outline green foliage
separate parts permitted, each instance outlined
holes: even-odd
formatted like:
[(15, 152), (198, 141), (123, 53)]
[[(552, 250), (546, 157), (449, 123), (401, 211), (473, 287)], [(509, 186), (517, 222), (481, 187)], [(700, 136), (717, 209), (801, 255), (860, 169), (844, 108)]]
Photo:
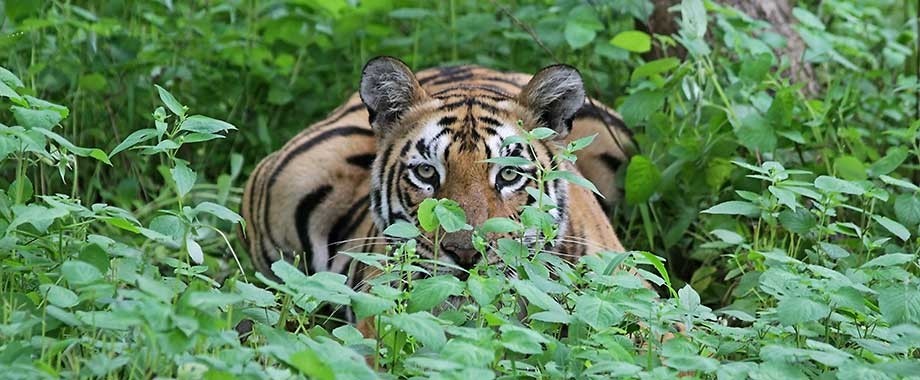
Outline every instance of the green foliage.
[[(0, 304), (0, 374), (14, 378), (318, 378), (673, 378), (683, 372), (699, 378), (894, 378), (916, 376), (920, 327), (920, 131), (917, 74), (915, 3), (835, 0), (796, 3), (794, 29), (807, 46), (803, 59), (815, 69), (818, 93), (809, 94), (788, 79), (789, 59), (774, 52), (787, 44), (764, 23), (712, 1), (685, 0), (673, 8), (680, 30), (675, 36), (648, 35), (633, 24), (651, 15), (650, 1), (532, 3), (365, 1), (261, 2), (0, 2), (0, 168)], [(425, 200), (416, 220), (398, 223), (384, 232), (402, 241), (385, 254), (353, 253), (355, 259), (384, 273), (356, 291), (339, 273), (303, 274), (296, 263), (274, 263), (272, 278), (250, 272), (247, 259), (235, 253), (241, 177), (263, 156), (341, 103), (353, 91), (364, 61), (381, 53), (400, 56), (414, 68), (468, 62), (527, 73), (560, 60), (580, 68), (591, 94), (616, 107), (634, 134), (639, 149), (621, 177), (625, 195), (612, 221), (629, 252), (610, 252), (569, 261), (538, 248), (558, 234), (542, 184), (555, 178), (596, 191), (595, 186), (564, 167), (594, 136), (566, 145), (549, 167), (539, 167), (530, 194), (539, 204), (521, 209), (519, 219), (495, 218), (471, 227), (459, 205), (447, 199)], [(457, 279), (447, 264), (421, 258), (415, 251), (420, 240), (470, 228), (476, 248), (498, 256), (493, 266), (482, 263)], [(335, 317), (345, 307), (372, 321), (379, 335), (371, 340)], [(681, 48), (687, 57), (642, 58), (653, 47)], [(554, 131), (537, 128), (518, 142), (553, 139)], [(242, 338), (235, 328), (244, 318), (254, 325)], [(493, 158), (494, 164), (514, 166), (532, 163)], [(687, 330), (662, 343), (678, 322)], [(495, 233), (535, 239), (511, 238), (487, 241)], [(642, 281), (659, 286), (662, 299)]]

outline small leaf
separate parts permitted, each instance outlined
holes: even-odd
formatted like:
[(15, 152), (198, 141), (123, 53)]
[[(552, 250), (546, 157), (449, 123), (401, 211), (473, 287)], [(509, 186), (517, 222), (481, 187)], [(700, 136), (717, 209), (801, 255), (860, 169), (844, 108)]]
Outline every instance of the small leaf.
[(172, 94), (165, 89), (158, 85), (154, 85), (158, 91), (161, 100), (172, 113), (183, 118), (186, 112), (186, 107), (179, 103)]
[(72, 285), (86, 285), (102, 279), (103, 275), (96, 267), (91, 264), (81, 261), (71, 260), (64, 262), (61, 266), (61, 273), (65, 280)]
[(481, 233), (494, 233), (501, 234), (519, 231), (521, 231), (523, 227), (520, 223), (508, 218), (490, 218), (484, 222), (480, 229)]
[(648, 62), (636, 68), (633, 72), (631, 77), (631, 81), (635, 81), (644, 78), (649, 77), (663, 73), (673, 69), (680, 65), (680, 59), (669, 57)]
[(483, 160), (486, 162), (504, 166), (519, 167), (525, 167), (533, 165), (533, 162), (522, 157), (514, 156), (509, 157), (494, 157)]
[(403, 221), (397, 221), (397, 222), (388, 227), (384, 231), (384, 235), (407, 239), (418, 237), (421, 234), (417, 227), (410, 223)]
[(400, 314), (389, 316), (385, 316), (384, 320), (398, 329), (403, 331), (417, 340), (427, 347), (434, 349), (438, 349), (446, 343), (446, 336), (443, 327), (438, 323), (436, 318), (429, 313), (425, 312), (418, 312), (409, 314)]
[(434, 207), (434, 212), (439, 222), (446, 232), (451, 233), (470, 228), (466, 223), (466, 214), (455, 201), (442, 200)]
[(195, 241), (191, 235), (186, 236), (186, 250), (193, 262), (197, 264), (202, 264), (204, 260), (204, 257), (202, 249), (199, 244)]
[(879, 308), (884, 319), (893, 325), (904, 323), (911, 323), (916, 324), (920, 323), (920, 292), (915, 285), (905, 285), (903, 286), (894, 286), (880, 290), (878, 296)]
[(664, 105), (665, 97), (665, 92), (658, 90), (642, 90), (629, 95), (619, 108), (620, 113), (625, 123), (630, 126), (635, 126), (646, 119), (650, 115), (656, 112)]
[(183, 121), (180, 126), (180, 130), (199, 133), (212, 134), (229, 130), (236, 130), (236, 127), (226, 122), (201, 115), (192, 115)]
[(363, 319), (370, 316), (380, 315), (389, 310), (395, 308), (396, 304), (391, 300), (367, 293), (361, 292), (357, 292), (351, 295), (351, 305), (357, 319)]
[(609, 328), (618, 324), (623, 320), (625, 312), (612, 303), (594, 296), (585, 294), (577, 297), (574, 316), (597, 330)]
[(52, 284), (42, 284), (40, 287), (43, 295), (48, 302), (53, 305), (62, 308), (69, 308), (75, 306), (79, 303), (79, 298), (75, 293), (68, 289)]
[(140, 143), (148, 140), (152, 138), (157, 136), (158, 132), (156, 129), (152, 129), (148, 128), (135, 131), (127, 137), (117, 146), (109, 153), (110, 157), (132, 147)]
[(243, 228), (245, 226), (243, 218), (238, 214), (232, 211), (226, 207), (212, 202), (204, 201), (195, 206), (195, 210), (200, 213), (207, 213), (234, 224), (239, 223), (243, 223)]
[(869, 174), (872, 176), (879, 176), (889, 174), (895, 170), (908, 158), (909, 152), (906, 147), (897, 146), (889, 149), (886, 155), (871, 165), (869, 169)]
[(420, 227), (427, 232), (434, 232), (440, 225), (434, 210), (438, 203), (438, 201), (431, 198), (426, 198), (419, 206), (417, 212), (417, 217)]
[(185, 197), (195, 184), (197, 176), (195, 172), (190, 169), (183, 161), (177, 161), (175, 167), (170, 170), (176, 187), (177, 195), (181, 198)]
[(501, 345), (510, 350), (523, 354), (539, 354), (543, 351), (542, 344), (549, 343), (549, 340), (539, 333), (529, 329), (510, 324), (502, 324), (499, 329), (501, 332)]
[(887, 230), (902, 240), (902, 241), (906, 241), (910, 238), (911, 234), (909, 230), (899, 223), (887, 217), (878, 215), (872, 215), (873, 219), (881, 225)]
[(829, 176), (820, 176), (813, 181), (816, 188), (829, 192), (833, 192), (840, 193), (858, 195), (865, 193), (865, 190), (860, 186), (852, 182)]
[(573, 172), (562, 170), (555, 170), (547, 173), (543, 178), (547, 181), (551, 181), (558, 178), (561, 178), (570, 183), (584, 188), (589, 190), (603, 198), (603, 196), (595, 186), (593, 183), (581, 176)]
[(661, 175), (654, 163), (644, 156), (640, 155), (635, 155), (631, 159), (627, 169), (625, 183), (626, 195), (626, 199), (629, 204), (634, 205), (647, 202), (655, 192), (661, 180)]
[(461, 294), (464, 288), (463, 284), (456, 278), (452, 276), (437, 276), (420, 280), (414, 282), (412, 290), (409, 296), (409, 302), (408, 311), (410, 312), (430, 310), (441, 303), (449, 297)]
[(700, 212), (702, 213), (730, 215), (759, 216), (761, 211), (758, 206), (752, 203), (744, 201), (728, 201), (716, 205)]
[(620, 48), (627, 50), (631, 52), (642, 53), (648, 52), (651, 48), (651, 37), (645, 32), (634, 30), (621, 32), (619, 33), (610, 40), (611, 44)]
[(780, 300), (776, 310), (776, 315), (779, 322), (785, 325), (793, 325), (806, 322), (814, 321), (829, 315), (830, 309), (828, 306), (814, 301), (810, 299), (799, 297), (787, 297)]
[(308, 349), (294, 353), (288, 358), (287, 362), (289, 363), (301, 373), (311, 379), (322, 380), (336, 380), (335, 372), (323, 361), (322, 361), (312, 349)]

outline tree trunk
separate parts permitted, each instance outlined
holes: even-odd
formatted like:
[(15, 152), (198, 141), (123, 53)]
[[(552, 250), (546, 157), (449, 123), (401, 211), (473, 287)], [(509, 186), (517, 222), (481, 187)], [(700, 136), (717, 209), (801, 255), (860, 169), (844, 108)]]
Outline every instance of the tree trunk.
[[(773, 52), (779, 57), (787, 57), (790, 63), (789, 71), (783, 74), (797, 83), (804, 83), (803, 91), (808, 95), (815, 95), (819, 89), (813, 67), (804, 60), (805, 43), (793, 27), (795, 20), (792, 14), (792, 7), (788, 0), (717, 0), (718, 3), (736, 8), (753, 18), (763, 20), (772, 25), (773, 31), (783, 36), (787, 45)], [(677, 13), (667, 11), (670, 7), (679, 4), (680, 0), (653, 0), (654, 10), (644, 28), (651, 33), (667, 35), (677, 33), (678, 27), (675, 19)], [(649, 58), (656, 58), (665, 55), (657, 45), (649, 54)], [(673, 51), (669, 50), (668, 54), (682, 57), (686, 54), (682, 49)]]

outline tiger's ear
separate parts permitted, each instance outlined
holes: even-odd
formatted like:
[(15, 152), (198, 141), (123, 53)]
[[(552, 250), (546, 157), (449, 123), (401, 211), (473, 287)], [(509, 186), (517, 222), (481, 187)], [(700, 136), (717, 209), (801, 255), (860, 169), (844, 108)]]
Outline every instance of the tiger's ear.
[(545, 67), (535, 75), (522, 90), (518, 98), (519, 102), (533, 111), (544, 126), (556, 131), (559, 138), (565, 137), (571, 129), (573, 116), (585, 103), (585, 92), (582, 79), (578, 71), (573, 67), (562, 64)]
[(388, 129), (411, 106), (426, 96), (425, 92), (410, 69), (401, 61), (392, 57), (382, 56), (370, 60), (364, 67), (360, 84), (359, 94), (369, 113), (369, 117), (372, 127), (378, 131)]

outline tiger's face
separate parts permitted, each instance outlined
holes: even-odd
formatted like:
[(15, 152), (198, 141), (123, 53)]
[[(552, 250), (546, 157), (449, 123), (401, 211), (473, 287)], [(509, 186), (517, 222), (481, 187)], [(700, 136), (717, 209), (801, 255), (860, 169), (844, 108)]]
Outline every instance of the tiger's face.
[[(516, 218), (521, 206), (537, 203), (524, 189), (537, 186), (535, 179), (537, 166), (550, 167), (555, 149), (553, 141), (530, 144), (517, 143), (503, 144), (510, 136), (519, 136), (536, 127), (547, 127), (556, 131), (560, 139), (571, 129), (571, 118), (584, 102), (584, 92), (580, 74), (569, 66), (551, 66), (541, 71), (517, 94), (509, 94), (493, 87), (483, 86), (454, 87), (428, 94), (407, 67), (396, 59), (385, 57), (372, 60), (365, 67), (361, 84), (361, 96), (369, 111), (371, 122), (378, 139), (378, 150), (372, 170), (371, 204), (375, 223), (381, 230), (397, 221), (414, 222), (421, 202), (427, 198), (447, 198), (456, 201), (466, 212), (468, 224), (476, 226), (493, 217)], [(440, 238), (439, 259), (468, 269), (482, 259), (474, 248), (470, 231), (459, 231)], [(558, 179), (547, 183), (545, 193), (558, 207), (549, 213), (563, 234), (568, 221), (566, 183)], [(485, 160), (499, 157), (519, 157), (531, 163), (513, 166), (491, 163)], [(418, 250), (423, 257), (432, 258), (435, 248), (430, 237), (419, 241)]]

